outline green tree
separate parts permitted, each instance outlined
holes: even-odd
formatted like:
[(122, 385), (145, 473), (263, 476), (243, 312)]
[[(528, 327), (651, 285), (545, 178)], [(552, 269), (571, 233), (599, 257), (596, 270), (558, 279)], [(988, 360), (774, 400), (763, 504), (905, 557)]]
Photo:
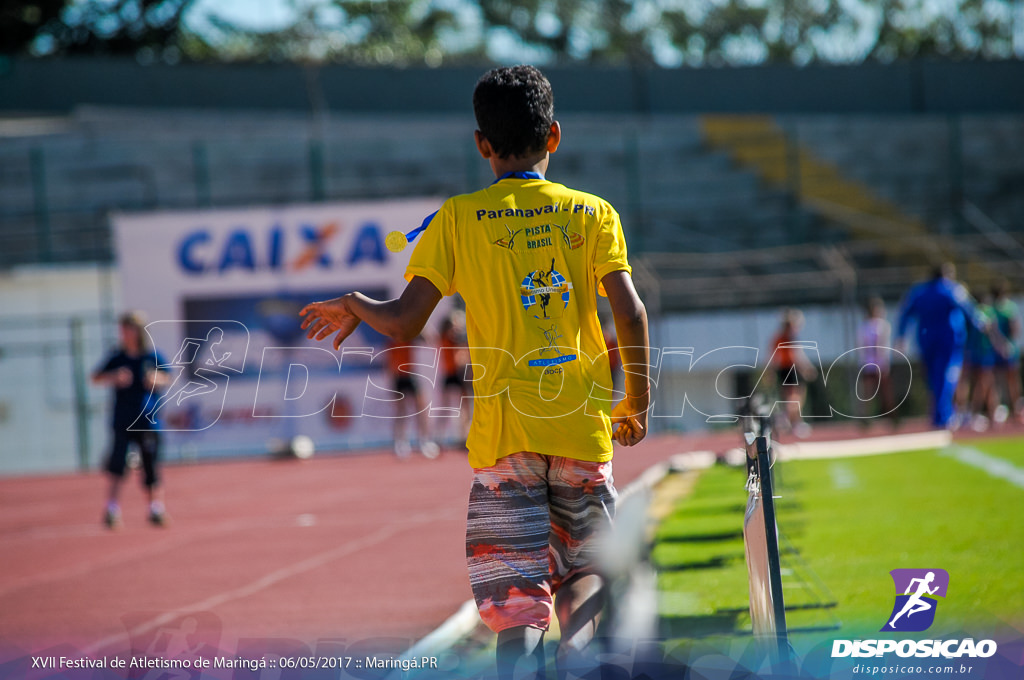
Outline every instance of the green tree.
[(390, 65), (395, 66), (524, 61), (551, 64), (610, 64), (648, 66), (840, 63), (933, 56), (955, 58), (1024, 59), (1024, 7), (1019, 0), (737, 0), (290, 0), (287, 25), (261, 31), (221, 16), (212, 2), (192, 12), (193, 0), (33, 0), (27, 4), (5, 1), (0, 10), (0, 52), (44, 55), (91, 53), (154, 55), (182, 54), (187, 58), (203, 60), (265, 60)]
[(5, 0), (0, 5), (0, 54), (15, 54), (27, 52), (43, 26), (58, 19), (64, 6), (64, 0), (40, 0), (36, 2), (24, 3)]
[[(202, 18), (209, 28), (194, 37), (188, 54), (199, 57), (216, 56), (223, 59), (238, 60), (268, 59), (313, 62), (329, 61), (368, 65), (402, 66), (416, 64), (440, 65), (447, 52), (450, 57), (458, 56), (445, 42), (458, 37), (461, 28), (458, 17), (454, 12), (433, 2), (420, 0), (327, 0), (316, 2), (292, 0), (293, 21), (285, 27), (266, 31), (255, 31), (232, 23), (214, 14)], [(483, 55), (472, 50), (467, 53), (476, 60), (483, 60)]]
[[(178, 53), (182, 39), (181, 18), (191, 0), (36, 0), (29, 3), (4, 3), (0, 51), (7, 54), (29, 53), (39, 56), (78, 54), (138, 55), (142, 49), (172, 55)], [(20, 5), (20, 12), (8, 8)]]
[[(525, 47), (542, 49), (555, 61), (574, 61), (674, 65), (740, 65), (770, 62), (809, 63), (842, 63), (926, 56), (1003, 59), (1024, 56), (1024, 41), (1019, 35), (1014, 45), (1014, 31), (1024, 32), (1024, 5), (1015, 0), (952, 0), (941, 3), (928, 0), (689, 0), (680, 3), (669, 0), (522, 0), (480, 0), (485, 37), (504, 30), (516, 34)], [(548, 15), (558, 19), (554, 22), (544, 20)], [(543, 30), (543, 26), (554, 26), (557, 30)]]

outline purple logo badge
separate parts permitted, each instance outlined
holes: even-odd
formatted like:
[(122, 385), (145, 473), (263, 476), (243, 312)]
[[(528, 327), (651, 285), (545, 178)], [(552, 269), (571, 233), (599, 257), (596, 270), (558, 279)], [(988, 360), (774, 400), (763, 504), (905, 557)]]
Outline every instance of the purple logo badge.
[(949, 574), (944, 569), (895, 569), (890, 572), (893, 579), (896, 593), (894, 606), (887, 622), (880, 631), (920, 632), (926, 630), (933, 624), (937, 605), (936, 597), (946, 597), (949, 580)]

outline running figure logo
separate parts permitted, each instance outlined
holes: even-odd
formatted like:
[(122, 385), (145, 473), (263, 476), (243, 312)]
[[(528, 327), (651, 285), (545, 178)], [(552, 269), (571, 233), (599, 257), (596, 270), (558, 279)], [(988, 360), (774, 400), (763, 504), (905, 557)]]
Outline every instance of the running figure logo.
[[(205, 336), (186, 337), (181, 340), (180, 348), (171, 361), (163, 366), (173, 377), (170, 385), (159, 398), (154, 395), (149, 407), (140, 417), (164, 431), (202, 431), (213, 425), (221, 416), (231, 375), (242, 375), (249, 342), (249, 331), (242, 323), (232, 320), (190, 322), (205, 326)], [(159, 422), (168, 405), (192, 409), (196, 414), (186, 423), (167, 424)], [(179, 322), (169, 321), (157, 321), (148, 325), (146, 330), (150, 337), (164, 337), (172, 332), (160, 327), (173, 328)], [(136, 429), (134, 423), (130, 429)]]
[(564, 336), (558, 332), (556, 324), (552, 324), (550, 328), (546, 329), (542, 328), (538, 329), (543, 333), (544, 337), (548, 344), (545, 348), (540, 349), (539, 353), (542, 357), (546, 352), (551, 351), (560, 356), (563, 354), (557, 345), (553, 344), (559, 339)]
[(520, 229), (513, 231), (506, 225), (507, 236), (504, 238), (500, 238), (493, 242), (494, 245), (511, 250), (515, 250), (515, 237), (524, 230)]
[(946, 597), (949, 580), (949, 573), (942, 569), (895, 569), (890, 572), (896, 589), (895, 603), (888, 621), (880, 631), (920, 632), (928, 629), (934, 621), (938, 601), (933, 596)]
[[(185, 371), (179, 371), (171, 386), (145, 415), (151, 424), (156, 424), (156, 415), (160, 408), (172, 400), (179, 407), (185, 399), (216, 392), (219, 386), (214, 377), (226, 377), (225, 373), (216, 369), (227, 368), (225, 364), (232, 354), (229, 350), (218, 355), (217, 346), (223, 342), (225, 332), (217, 326), (209, 331), (205, 339), (185, 338), (179, 351), (172, 362), (173, 366), (183, 368), (190, 365), (194, 370), (184, 386), (178, 384)], [(205, 349), (204, 356), (200, 356), (200, 348)]]

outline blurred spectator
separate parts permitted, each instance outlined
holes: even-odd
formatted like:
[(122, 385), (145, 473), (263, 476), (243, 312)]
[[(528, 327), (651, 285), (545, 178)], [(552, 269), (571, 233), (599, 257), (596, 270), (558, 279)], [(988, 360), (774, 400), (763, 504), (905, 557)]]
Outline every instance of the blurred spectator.
[(881, 414), (888, 414), (894, 410), (891, 381), (891, 324), (887, 321), (885, 303), (879, 298), (872, 298), (868, 303), (866, 309), (866, 317), (858, 329), (858, 344), (861, 363), (858, 379), (857, 393), (865, 407), (864, 417), (870, 417), (877, 414), (869, 412), (871, 402), (878, 401)]
[(964, 287), (955, 280), (955, 267), (949, 262), (936, 267), (930, 280), (914, 285), (908, 292), (902, 304), (897, 327), (897, 348), (904, 349), (906, 345), (905, 337), (911, 322), (916, 323), (916, 338), (925, 367), (928, 386), (932, 396), (932, 424), (939, 428), (953, 428), (958, 424), (954, 422), (954, 397), (962, 371), (968, 324), (984, 330), (986, 325)]
[[(963, 377), (959, 388), (961, 395), (958, 399), (958, 405), (962, 410), (963, 421), (976, 431), (986, 431), (994, 417), (997, 400), (994, 375), (997, 352), (988, 332), (969, 325), (967, 329), (967, 341)], [(986, 329), (993, 328), (994, 314), (988, 292), (983, 292), (976, 304), (977, 313)]]
[[(392, 380), (392, 389), (402, 396), (396, 401), (396, 411), (393, 417), (394, 451), (399, 458), (408, 458), (413, 448), (406, 430), (409, 416), (416, 414), (418, 441), (421, 453), (428, 458), (437, 458), (440, 452), (438, 445), (432, 439), (430, 433), (429, 403), (412, 374), (406, 367), (415, 363), (414, 352), (418, 346), (402, 344), (390, 341), (387, 347), (388, 367)], [(423, 342), (422, 336), (418, 336), (413, 342)]]
[(169, 383), (164, 360), (149, 346), (143, 318), (139, 313), (130, 312), (121, 316), (119, 323), (119, 346), (92, 375), (92, 383), (113, 388), (114, 396), (112, 425), (113, 443), (106, 465), (109, 481), (107, 504), (103, 516), (103, 522), (108, 528), (116, 529), (122, 525), (122, 514), (120, 506), (120, 492), (128, 465), (129, 446), (137, 446), (149, 502), (149, 521), (156, 526), (164, 526), (167, 520), (162, 482), (159, 467), (159, 423), (156, 417), (148, 418), (144, 415), (152, 409), (155, 395)]
[(1020, 363), (1021, 321), (1017, 305), (1009, 296), (1009, 288), (1007, 280), (999, 280), (992, 287), (992, 303), (996, 329), (1004, 341), (1004, 351), (997, 354), (995, 365), (995, 377), (1004, 387), (1007, 404), (997, 406), (994, 417), (1000, 423), (1011, 410), (1021, 422), (1024, 422), (1024, 401), (1022, 397)]
[(809, 435), (811, 428), (803, 420), (802, 409), (806, 396), (806, 382), (814, 380), (817, 376), (817, 370), (807, 358), (803, 350), (803, 344), (797, 339), (803, 324), (803, 313), (795, 309), (786, 309), (783, 314), (781, 325), (771, 342), (770, 364), (775, 373), (778, 401), (785, 402), (785, 410), (777, 424), (777, 429), (783, 432), (790, 431), (796, 436), (802, 438)]
[(441, 366), (444, 374), (442, 390), (442, 405), (447, 410), (453, 410), (458, 412), (457, 424), (458, 428), (454, 438), (464, 447), (467, 438), (472, 417), (471, 361), (467, 344), (464, 312), (454, 311), (443, 319), (439, 327), (439, 347)]

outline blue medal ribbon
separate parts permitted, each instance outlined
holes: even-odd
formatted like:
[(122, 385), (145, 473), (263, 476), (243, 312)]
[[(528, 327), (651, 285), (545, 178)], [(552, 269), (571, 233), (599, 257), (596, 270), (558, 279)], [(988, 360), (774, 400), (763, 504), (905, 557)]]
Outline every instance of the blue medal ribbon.
[(536, 179), (545, 180), (543, 174), (531, 171), (513, 171), (504, 174), (491, 183), (494, 184), (508, 178), (523, 179)]

